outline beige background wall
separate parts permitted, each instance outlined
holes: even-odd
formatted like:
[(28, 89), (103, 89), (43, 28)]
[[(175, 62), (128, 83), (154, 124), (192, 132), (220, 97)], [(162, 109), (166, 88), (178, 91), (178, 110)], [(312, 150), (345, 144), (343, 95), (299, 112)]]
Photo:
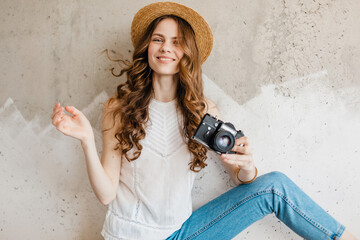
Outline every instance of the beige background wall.
[[(214, 48), (203, 68), (207, 96), (215, 101), (224, 119), (232, 122), (248, 135), (255, 149), (255, 160), (261, 174), (275, 170), (284, 172), (315, 200), (360, 238), (360, 211), (360, 178), (358, 174), (360, 167), (360, 17), (360, 0), (293, 0), (213, 1), (177, 1), (195, 9), (208, 21), (214, 33)], [(97, 200), (92, 191), (87, 176), (83, 154), (77, 141), (61, 135), (50, 124), (50, 114), (56, 101), (79, 108), (88, 116), (95, 130), (99, 153), (101, 153), (100, 122), (102, 103), (113, 94), (121, 79), (112, 77), (108, 69), (117, 66), (107, 60), (102, 50), (110, 48), (112, 57), (131, 58), (130, 23), (136, 11), (151, 1), (80, 1), (0, 0), (0, 211), (0, 239), (101, 239), (100, 233), (106, 210)], [(219, 162), (210, 154), (208, 167), (198, 175), (193, 191), (194, 209), (232, 187)], [(268, 216), (242, 232), (235, 239), (301, 239), (273, 216)]]

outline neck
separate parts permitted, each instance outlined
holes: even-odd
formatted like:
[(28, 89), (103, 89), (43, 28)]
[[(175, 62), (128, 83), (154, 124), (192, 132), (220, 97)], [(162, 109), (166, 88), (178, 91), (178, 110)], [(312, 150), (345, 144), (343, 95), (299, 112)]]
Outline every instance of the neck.
[(176, 74), (174, 75), (160, 75), (154, 72), (153, 71), (152, 78), (152, 85), (154, 92), (154, 98), (159, 101), (164, 102), (168, 102), (176, 98), (176, 93), (178, 81)]

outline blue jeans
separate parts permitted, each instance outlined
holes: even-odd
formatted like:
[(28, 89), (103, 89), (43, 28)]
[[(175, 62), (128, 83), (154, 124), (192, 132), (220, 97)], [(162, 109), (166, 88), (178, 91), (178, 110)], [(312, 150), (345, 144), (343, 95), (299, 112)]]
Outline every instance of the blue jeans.
[(253, 223), (272, 213), (295, 232), (306, 239), (339, 239), (346, 228), (339, 223), (318, 205), (284, 174), (279, 172), (271, 172), (257, 178), (254, 182), (244, 185), (240, 185), (232, 189), (194, 211), (190, 217), (183, 223), (182, 227), (166, 239), (169, 240), (177, 239), (186, 240), (194, 239), (199, 240), (220, 239), (224, 240), (233, 238)]

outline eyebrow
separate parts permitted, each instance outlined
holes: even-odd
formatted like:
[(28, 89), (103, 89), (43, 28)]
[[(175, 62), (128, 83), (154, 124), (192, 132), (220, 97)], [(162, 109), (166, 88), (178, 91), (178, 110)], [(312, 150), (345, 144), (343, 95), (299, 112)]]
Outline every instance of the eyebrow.
[[(155, 33), (151, 36), (159, 36), (165, 38), (165, 36), (159, 33)], [(176, 36), (174, 37), (170, 38), (172, 39), (176, 39), (179, 37)]]

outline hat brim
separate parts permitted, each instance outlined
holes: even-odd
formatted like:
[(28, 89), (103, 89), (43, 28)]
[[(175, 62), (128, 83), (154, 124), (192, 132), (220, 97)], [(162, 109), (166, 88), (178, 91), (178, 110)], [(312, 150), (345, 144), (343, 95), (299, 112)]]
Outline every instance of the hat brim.
[(207, 22), (194, 10), (186, 6), (177, 3), (171, 2), (156, 2), (148, 5), (140, 9), (135, 15), (132, 22), (131, 29), (131, 39), (134, 46), (137, 46), (140, 40), (145, 33), (146, 30), (153, 20), (161, 16), (166, 15), (174, 15), (179, 17), (183, 19), (189, 23), (193, 29), (195, 33), (196, 42), (200, 53), (201, 63), (205, 62), (211, 52), (213, 44), (213, 37), (212, 32)]

